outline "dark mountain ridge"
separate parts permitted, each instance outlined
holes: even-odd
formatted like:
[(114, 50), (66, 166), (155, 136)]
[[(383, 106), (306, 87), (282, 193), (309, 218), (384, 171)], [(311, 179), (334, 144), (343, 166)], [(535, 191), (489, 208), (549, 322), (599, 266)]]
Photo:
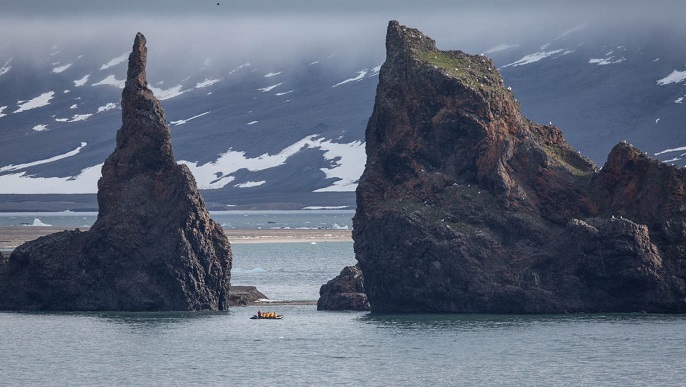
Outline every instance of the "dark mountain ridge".
[[(354, 206), (354, 188), (364, 166), (364, 129), (372, 108), (381, 53), (361, 51), (354, 55), (334, 45), (287, 60), (271, 57), (210, 60), (213, 55), (186, 55), (184, 46), (168, 46), (156, 52), (150, 84), (156, 96), (166, 104), (177, 159), (188, 162), (211, 209), (237, 208), (251, 201), (250, 208), (301, 208), (308, 205)], [(493, 59), (507, 86), (511, 87), (527, 118), (564, 127), (567, 141), (600, 165), (613, 145), (624, 139), (660, 159), (683, 165), (681, 151), (668, 151), (686, 146), (681, 98), (686, 96), (685, 79), (659, 85), (658, 81), (685, 70), (686, 57), (678, 40), (680, 28), (672, 26), (646, 28), (642, 25), (606, 25), (594, 23), (537, 34), (535, 38), (513, 35), (497, 45), (471, 44)], [(83, 175), (84, 169), (98, 167), (113, 147), (119, 121), (119, 95), (126, 73), (122, 57), (125, 47), (98, 47), (98, 41), (66, 42), (36, 46), (29, 56), (19, 40), (0, 48), (0, 198), (4, 209), (94, 209), (97, 174)], [(21, 104), (51, 92), (47, 104), (19, 112)], [(229, 151), (242, 152), (245, 159), (217, 162)], [(74, 197), (75, 205), (68, 205), (58, 196), (71, 193), (86, 194)], [(214, 47), (225, 52), (231, 47)], [(279, 196), (288, 199), (279, 205)], [(288, 148), (299, 143), (297, 151)]]

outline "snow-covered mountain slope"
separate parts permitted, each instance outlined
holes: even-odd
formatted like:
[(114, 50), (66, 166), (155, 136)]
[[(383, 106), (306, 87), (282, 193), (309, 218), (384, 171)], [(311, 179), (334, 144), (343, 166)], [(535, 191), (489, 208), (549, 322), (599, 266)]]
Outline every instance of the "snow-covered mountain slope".
[[(241, 58), (234, 63), (217, 63), (211, 59), (176, 55), (173, 63), (155, 63), (155, 41), (150, 41), (148, 80), (157, 98), (161, 100), (172, 132), (175, 157), (189, 166), (211, 209), (237, 205), (256, 208), (298, 208), (310, 205), (333, 206), (354, 206), (354, 190), (365, 163), (364, 132), (373, 104), (383, 52), (353, 58), (337, 56), (335, 50), (287, 61)], [(686, 88), (686, 51), (673, 31), (652, 30), (631, 40), (618, 30), (608, 34), (601, 26), (583, 25), (521, 42), (515, 35), (508, 41), (483, 46), (480, 51), (494, 59), (507, 85), (513, 89), (528, 119), (559, 126), (570, 143), (601, 165), (613, 144), (625, 139), (657, 158), (679, 165), (686, 165), (686, 131), (684, 127)], [(22, 201), (20, 194), (89, 194), (91, 208), (102, 162), (113, 149), (115, 133), (121, 124), (120, 95), (126, 72), (127, 46), (107, 48), (105, 55), (90, 47), (74, 47), (65, 42), (26, 58), (9, 46), (0, 48), (0, 196), (0, 201)]]

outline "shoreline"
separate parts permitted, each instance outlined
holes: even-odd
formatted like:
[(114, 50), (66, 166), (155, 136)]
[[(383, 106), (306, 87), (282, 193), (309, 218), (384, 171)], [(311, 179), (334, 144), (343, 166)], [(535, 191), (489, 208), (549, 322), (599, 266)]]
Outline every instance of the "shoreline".
[[(352, 231), (343, 229), (230, 229), (224, 228), (224, 232), (231, 244), (268, 243), (314, 243), (337, 242), (352, 242)], [(88, 228), (80, 227), (76, 228), (49, 226), (5, 226), (0, 228), (0, 251), (11, 251), (25, 242), (50, 234), (67, 230), (79, 229), (85, 232)]]

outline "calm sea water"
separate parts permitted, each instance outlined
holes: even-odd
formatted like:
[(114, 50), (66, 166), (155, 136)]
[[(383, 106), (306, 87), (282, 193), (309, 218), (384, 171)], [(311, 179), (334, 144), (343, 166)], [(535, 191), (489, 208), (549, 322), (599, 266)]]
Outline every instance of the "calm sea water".
[[(686, 378), (686, 316), (638, 315), (495, 316), (491, 315), (375, 315), (364, 312), (318, 312), (313, 305), (283, 305), (260, 308), (285, 314), (284, 320), (249, 320), (258, 308), (243, 307), (217, 313), (0, 313), (0, 385), (128, 386), (133, 385), (357, 385), (361, 386), (476, 385), (536, 386), (569, 385), (683, 385)], [(324, 243), (233, 244), (234, 260), (232, 284), (254, 285), (273, 300), (316, 300), (320, 285), (339, 273), (343, 266), (355, 263), (351, 242)]]
[[(211, 211), (211, 217), (225, 228), (248, 229), (308, 228), (313, 229), (322, 229), (352, 228), (352, 222), (353, 210), (300, 210), (296, 211)], [(0, 226), (35, 226), (45, 225), (69, 227), (89, 227), (94, 223), (97, 217), (97, 212), (67, 212), (0, 212)]]

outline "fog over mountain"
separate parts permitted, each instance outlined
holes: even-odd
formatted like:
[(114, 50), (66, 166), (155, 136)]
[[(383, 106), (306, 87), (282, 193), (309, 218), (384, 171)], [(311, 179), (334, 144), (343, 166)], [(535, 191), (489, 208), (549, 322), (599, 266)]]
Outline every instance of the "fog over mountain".
[[(454, 49), (491, 56), (530, 119), (560, 126), (569, 142), (601, 166), (611, 146), (626, 139), (660, 159), (682, 165), (682, 148), (686, 149), (686, 132), (683, 128), (686, 69), (686, 52), (683, 48), (685, 3), (680, 1), (507, 1), (347, 1), (144, 1), (7, 1), (0, 6), (0, 194), (63, 193), (93, 193), (102, 161), (113, 148), (114, 134), (121, 124), (118, 106), (128, 53), (135, 33), (142, 32), (148, 40), (148, 81), (162, 103), (171, 128), (177, 158), (189, 164), (212, 208), (258, 200), (289, 209), (308, 204), (354, 206), (353, 190), (364, 165), (364, 129), (372, 109), (379, 68), (385, 57), (384, 36), (389, 19), (416, 27), (433, 37), (440, 49)], [(14, 196), (0, 199), (13, 202), (25, 200)]]

